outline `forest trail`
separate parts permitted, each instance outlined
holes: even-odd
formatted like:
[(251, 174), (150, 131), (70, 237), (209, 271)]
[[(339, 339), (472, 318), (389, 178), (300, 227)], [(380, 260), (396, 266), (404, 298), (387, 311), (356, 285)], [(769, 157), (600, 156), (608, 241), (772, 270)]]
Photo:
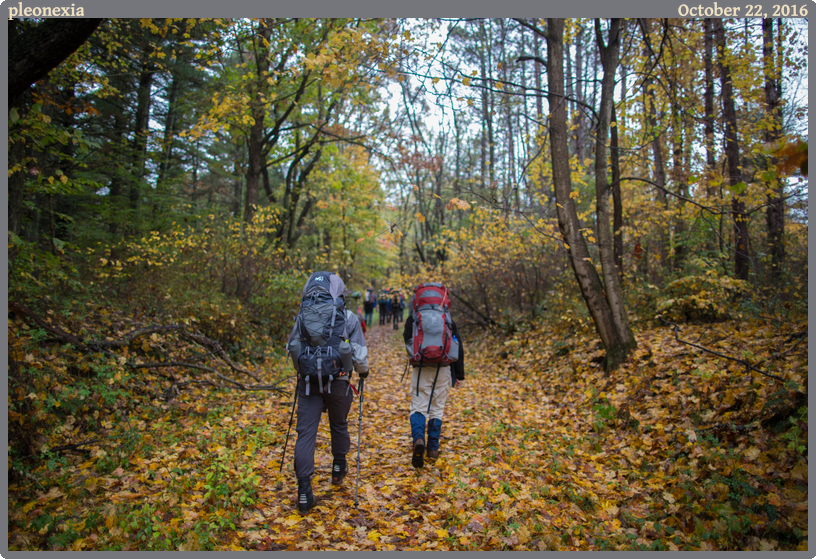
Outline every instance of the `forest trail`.
[[(799, 416), (800, 393), (772, 378), (745, 375), (742, 363), (719, 361), (679, 343), (668, 328), (643, 329), (633, 358), (618, 370), (606, 374), (600, 366), (601, 344), (578, 335), (564, 339), (545, 329), (532, 329), (503, 340), (466, 338), (466, 383), (451, 391), (445, 411), (439, 459), (418, 470), (410, 466), (409, 377), (401, 380), (406, 361), (400, 330), (374, 324), (367, 334), (371, 372), (364, 390), (359, 501), (355, 509), (359, 400), (355, 399), (349, 415), (349, 473), (341, 485), (332, 486), (329, 423), (324, 415), (318, 433), (313, 488), (319, 504), (305, 516), (298, 513), (292, 460), (296, 434), (292, 430), (281, 472), (280, 462), (292, 407), (292, 397), (275, 392), (227, 390), (192, 384), (168, 400), (161, 397), (167, 382), (150, 370), (121, 379), (137, 397), (117, 405), (94, 425), (90, 416), (76, 411), (71, 421), (42, 440), (51, 449), (44, 464), (9, 484), (9, 545), (10, 549), (351, 550), (516, 550), (807, 549), (808, 492), (807, 419)], [(795, 382), (806, 380), (807, 346), (801, 344), (808, 324), (741, 323), (737, 337), (734, 323), (684, 327), (686, 339), (731, 339), (744, 350), (763, 356), (787, 347), (780, 361)], [(263, 366), (291, 392), (295, 385), (291, 365), (280, 355)], [(70, 350), (53, 348), (19, 357), (36, 369)], [(773, 431), (782, 425), (784, 438)]]
[(293, 457), (294, 429), (284, 465), (285, 481), (271, 493), (279, 498), (263, 503), (263, 490), (259, 506), (271, 524), (271, 530), (262, 536), (268, 549), (436, 549), (452, 537), (445, 528), (451, 507), (450, 498), (456, 478), (451, 465), (452, 458), (466, 450), (465, 439), (469, 430), (484, 431), (490, 426), (477, 419), (466, 429), (460, 411), (475, 406), (475, 383), (469, 381), (450, 393), (441, 441), (441, 452), (438, 461), (426, 461), (424, 468), (416, 469), (411, 466), (411, 438), (408, 418), (410, 371), (402, 378), (407, 360), (402, 343), (402, 323), (397, 331), (389, 324), (382, 326), (375, 324), (367, 332), (370, 371), (364, 387), (358, 507), (354, 507), (357, 475), (357, 445), (359, 425), (359, 399), (355, 398), (349, 417), (349, 430), (353, 444), (348, 456), (349, 473), (341, 485), (331, 485), (330, 471), (332, 459), (328, 421), (324, 415), (318, 432), (313, 490), (319, 501), (315, 509), (300, 518), (295, 503), (295, 482), (291, 475)]
[[(291, 454), (288, 450), (283, 476), (266, 477), (267, 492), (261, 491), (259, 505), (270, 528), (247, 533), (260, 549), (426, 550), (475, 549), (600, 549), (585, 534), (590, 525), (597, 534), (622, 530), (613, 501), (637, 493), (638, 483), (623, 491), (617, 484), (624, 481), (620, 473), (602, 470), (591, 463), (606, 451), (584, 464), (584, 451), (574, 447), (583, 423), (578, 409), (553, 403), (529, 390), (522, 379), (513, 377), (475, 344), (466, 345), (467, 379), (461, 387), (451, 390), (446, 407), (438, 461), (426, 461), (424, 467), (416, 470), (410, 463), (409, 392), (410, 373), (400, 382), (407, 361), (402, 343), (402, 330), (374, 324), (367, 335), (371, 373), (366, 382), (363, 409), (361, 461), (358, 508), (354, 508), (359, 401), (355, 399), (348, 421), (353, 443), (349, 457), (349, 472), (341, 487), (332, 486), (330, 479), (331, 458), (328, 420), (321, 421), (315, 458), (316, 472), (312, 485), (319, 503), (308, 515), (300, 516), (296, 508)], [(274, 489), (268, 487), (273, 478), (278, 482)], [(271, 462), (277, 475), (278, 461)]]

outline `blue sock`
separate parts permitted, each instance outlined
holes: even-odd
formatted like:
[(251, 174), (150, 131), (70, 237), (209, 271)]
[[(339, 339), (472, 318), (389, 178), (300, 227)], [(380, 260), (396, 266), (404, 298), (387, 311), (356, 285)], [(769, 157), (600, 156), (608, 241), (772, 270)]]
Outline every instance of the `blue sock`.
[(442, 419), (431, 419), (428, 423), (428, 437), (427, 446), (428, 450), (437, 450), (439, 447), (439, 439), (441, 435)]
[(426, 420), (424, 415), (420, 412), (416, 412), (410, 416), (410, 420), (412, 437), (412, 441), (419, 439), (425, 440), (425, 436)]

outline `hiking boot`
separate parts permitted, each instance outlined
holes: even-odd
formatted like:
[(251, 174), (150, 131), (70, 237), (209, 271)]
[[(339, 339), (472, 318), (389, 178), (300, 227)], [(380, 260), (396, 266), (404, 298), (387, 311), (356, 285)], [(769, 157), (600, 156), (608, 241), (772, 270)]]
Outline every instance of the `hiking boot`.
[(432, 459), (435, 460), (438, 458), (439, 454), (439, 450), (435, 449), (427, 448), (427, 451), (426, 451), (428, 459)]
[(340, 459), (335, 458), (333, 462), (332, 471), (332, 484), (340, 484), (346, 475), (347, 471), (347, 463), (345, 459), (346, 458)]
[(423, 439), (418, 439), (414, 441), (412, 457), (412, 463), (413, 467), (417, 468), (421, 468), (424, 464), (425, 443)]
[(312, 491), (310, 479), (308, 478), (298, 479), (298, 509), (301, 514), (305, 513), (313, 507), (315, 506), (315, 499)]

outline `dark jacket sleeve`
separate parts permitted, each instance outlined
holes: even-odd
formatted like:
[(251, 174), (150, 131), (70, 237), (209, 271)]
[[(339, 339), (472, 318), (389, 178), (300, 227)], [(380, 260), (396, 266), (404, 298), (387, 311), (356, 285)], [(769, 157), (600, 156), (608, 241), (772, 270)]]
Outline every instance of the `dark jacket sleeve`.
[(409, 314), (408, 318), (405, 321), (403, 335), (404, 341), (407, 345), (410, 342), (413, 336), (413, 322), (414, 322), (412, 314)]
[(459, 342), (459, 353), (458, 360), (451, 365), (451, 373), (453, 378), (459, 380), (465, 380), (464, 367), (464, 358), (465, 354), (463, 341), (460, 335), (456, 324), (452, 322), (452, 327), (451, 329), (453, 334)]

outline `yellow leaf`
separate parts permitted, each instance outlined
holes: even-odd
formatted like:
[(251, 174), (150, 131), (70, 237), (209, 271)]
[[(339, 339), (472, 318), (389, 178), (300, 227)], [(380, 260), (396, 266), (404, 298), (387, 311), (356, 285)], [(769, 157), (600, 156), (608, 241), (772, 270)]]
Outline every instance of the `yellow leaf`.
[(436, 77), (432, 79), (432, 83), (435, 84), (439, 82), (440, 80), (440, 78)]
[(26, 513), (27, 513), (35, 506), (36, 502), (37, 501), (32, 501), (24, 506), (23, 508), (23, 512)]
[(470, 85), (470, 81), (471, 81), (469, 77), (464, 77), (462, 80), (463, 85), (468, 86)]
[(442, 528), (444, 529), (437, 529), (436, 532), (437, 536), (441, 539), (447, 538), (449, 535), (447, 529)]
[(415, 217), (419, 223), (421, 223), (425, 222), (425, 217), (419, 212), (418, 211), (415, 215)]
[(374, 530), (370, 532), (369, 532), (367, 537), (372, 541), (377, 542), (378, 542), (381, 535), (378, 531)]
[(522, 526), (516, 533), (518, 540), (519, 544), (524, 544), (530, 541), (531, 535), (529, 531), (526, 526)]
[(366, 236), (368, 237), (372, 237), (374, 235), (374, 231), (372, 230), (371, 230), (367, 232)]
[(48, 177), (48, 180), (49, 184), (53, 184), (54, 180), (54, 178), (55, 177), (52, 176)]
[(743, 453), (743, 456), (747, 459), (753, 461), (758, 458), (760, 454), (760, 450), (756, 447), (752, 446)]

